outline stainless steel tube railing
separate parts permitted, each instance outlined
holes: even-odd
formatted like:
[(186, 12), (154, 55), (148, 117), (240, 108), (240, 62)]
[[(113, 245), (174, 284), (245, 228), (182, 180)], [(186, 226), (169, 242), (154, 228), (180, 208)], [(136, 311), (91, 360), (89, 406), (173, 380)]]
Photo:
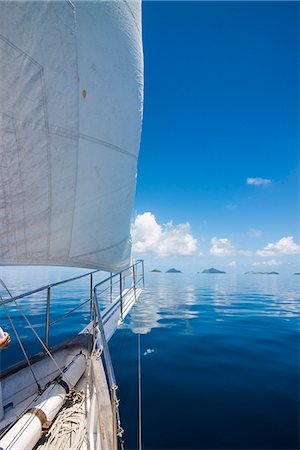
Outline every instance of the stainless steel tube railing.
[[(105, 292), (109, 291), (109, 299), (112, 303), (114, 291), (113, 293), (114, 285), (118, 290), (118, 294), (121, 299), (120, 306), (122, 310), (122, 293), (125, 286), (124, 281), (126, 277), (124, 275), (130, 270), (130, 275), (135, 274), (132, 277), (132, 285), (130, 289), (135, 288), (142, 281), (144, 286), (144, 280), (143, 261), (138, 259), (135, 263), (119, 272), (112, 274), (108, 277), (93, 286), (93, 275), (100, 272), (100, 270), (95, 270), (81, 275), (57, 282), (45, 285), (41, 287), (18, 295), (3, 299), (3, 305), (8, 304), (20, 299), (23, 299), (32, 295), (47, 291), (45, 326), (45, 343), (48, 348), (49, 344), (49, 331), (50, 327), (64, 319), (88, 303), (90, 303), (90, 317), (92, 321), (95, 307), (94, 302), (94, 291), (96, 294), (97, 298), (102, 297)], [(87, 277), (89, 277), (90, 283), (89, 294), (89, 298), (84, 300), (77, 306), (68, 312), (58, 317), (51, 321), (51, 293), (52, 289)], [(141, 266), (141, 278), (137, 280), (137, 267)], [(101, 289), (107, 282), (110, 285), (102, 289)]]

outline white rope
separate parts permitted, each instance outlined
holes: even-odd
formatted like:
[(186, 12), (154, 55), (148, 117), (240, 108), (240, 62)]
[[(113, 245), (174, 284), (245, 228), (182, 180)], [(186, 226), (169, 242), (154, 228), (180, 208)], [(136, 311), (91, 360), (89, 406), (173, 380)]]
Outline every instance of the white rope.
[(48, 434), (46, 443), (42, 448), (46, 450), (79, 450), (82, 448), (82, 444), (86, 435), (86, 417), (84, 405), (85, 396), (83, 392), (71, 393), (64, 408), (59, 413)]

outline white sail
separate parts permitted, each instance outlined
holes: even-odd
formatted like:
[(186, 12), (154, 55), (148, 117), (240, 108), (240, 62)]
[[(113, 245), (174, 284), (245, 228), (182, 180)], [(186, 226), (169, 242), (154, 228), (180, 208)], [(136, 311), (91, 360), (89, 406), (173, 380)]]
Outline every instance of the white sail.
[(141, 37), (141, 4), (136, 1), (50, 1), (0, 1), (0, 264), (37, 264), (85, 267), (116, 271), (126, 266), (130, 256), (130, 219), (135, 190), (136, 168), (140, 139), (143, 97), (143, 61)]

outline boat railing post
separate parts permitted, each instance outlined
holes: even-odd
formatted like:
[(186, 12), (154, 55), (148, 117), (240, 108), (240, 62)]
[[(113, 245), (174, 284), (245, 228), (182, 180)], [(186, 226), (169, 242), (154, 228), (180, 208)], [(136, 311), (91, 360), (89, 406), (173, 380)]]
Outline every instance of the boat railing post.
[(47, 296), (46, 315), (46, 319), (45, 338), (45, 344), (47, 348), (49, 345), (49, 336), (50, 318), (50, 311), (51, 293), (51, 289), (49, 286), (47, 289)]
[(93, 275), (91, 272), (90, 279), (90, 320), (92, 320), (93, 314)]
[(136, 301), (136, 275), (135, 277), (136, 273), (135, 269), (136, 265), (136, 264), (133, 264), (132, 269), (133, 284), (134, 296)]
[(120, 305), (121, 319), (123, 322), (123, 306), (122, 289), (122, 273), (120, 273), (120, 278), (119, 282), (120, 286)]
[(97, 324), (97, 310), (96, 305), (95, 296), (93, 296), (93, 328), (93, 342), (95, 342), (97, 337), (97, 328), (96, 330)]
[(116, 386), (116, 382), (111, 359), (108, 345), (105, 334), (102, 318), (99, 304), (97, 296), (96, 288), (94, 286), (94, 301), (96, 321), (98, 323), (98, 327), (101, 339), (103, 349), (103, 353), (106, 365), (106, 367), (108, 371), (108, 376), (110, 388), (114, 386)]
[(142, 268), (142, 276), (143, 290), (145, 288), (144, 275), (144, 260), (141, 260)]

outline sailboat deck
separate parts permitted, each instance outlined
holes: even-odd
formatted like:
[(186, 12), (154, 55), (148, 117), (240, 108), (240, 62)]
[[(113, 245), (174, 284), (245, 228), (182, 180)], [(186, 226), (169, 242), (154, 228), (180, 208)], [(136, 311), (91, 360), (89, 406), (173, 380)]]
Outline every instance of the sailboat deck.
[[(35, 450), (56, 450), (64, 447), (59, 447), (60, 439), (63, 439), (67, 434), (69, 443), (68, 448), (73, 448), (72, 443), (81, 441), (80, 450), (111, 450), (113, 448), (113, 416), (108, 386), (104, 369), (101, 357), (95, 356), (91, 358), (91, 362), (94, 378), (92, 383), (90, 377), (89, 368), (77, 384), (72, 397), (82, 396), (82, 402), (74, 408), (74, 402), (67, 402), (51, 425), (50, 429), (45, 432), (35, 448)], [(57, 437), (57, 439), (52, 438)]]
[[(113, 416), (108, 386), (101, 356), (97, 354), (90, 356), (86, 345), (80, 345), (83, 341), (88, 342), (88, 335), (79, 335), (68, 344), (63, 344), (52, 353), (61, 370), (67, 366), (78, 353), (84, 353), (88, 362), (85, 372), (75, 387), (71, 397), (81, 396), (83, 400), (78, 408), (71, 408), (73, 402), (66, 402), (49, 429), (44, 432), (34, 450), (55, 450), (59, 449), (57, 442), (52, 445), (49, 441), (51, 437), (67, 432), (68, 423), (62, 428), (61, 417), (61, 411), (67, 413), (69, 423), (73, 424), (69, 432), (70, 436), (74, 441), (81, 438), (75, 434), (84, 434), (81, 446), (82, 450), (92, 449), (107, 450), (113, 448)], [(1, 422), (2, 430), (21, 416), (32, 406), (37, 397), (36, 387), (28, 367), (19, 370), (15, 369), (15, 373), (11, 373), (2, 378), (2, 387), (6, 404), (15, 405), (12, 409), (5, 414), (5, 418)], [(43, 354), (43, 358), (34, 357), (38, 360), (31, 365), (36, 373), (42, 372), (44, 376), (39, 378), (42, 387), (59, 375), (59, 371), (51, 366), (51, 362)], [(82, 424), (77, 431), (74, 424), (80, 415)]]
[[(22, 414), (28, 410), (37, 398), (37, 387), (30, 370), (26, 362), (23, 362), (8, 369), (1, 374), (1, 380), (2, 400), (4, 407), (8, 409), (0, 423), (0, 431), (7, 427), (10, 423), (18, 419)], [(71, 362), (75, 355), (82, 352), (87, 358), (89, 354), (87, 344), (89, 339), (89, 335), (79, 335), (73, 339), (56, 347), (52, 352), (54, 358), (58, 367), (62, 370)], [(41, 388), (44, 389), (47, 384), (58, 377), (60, 373), (59, 369), (52, 362), (46, 354), (42, 353), (31, 358), (32, 368)]]

